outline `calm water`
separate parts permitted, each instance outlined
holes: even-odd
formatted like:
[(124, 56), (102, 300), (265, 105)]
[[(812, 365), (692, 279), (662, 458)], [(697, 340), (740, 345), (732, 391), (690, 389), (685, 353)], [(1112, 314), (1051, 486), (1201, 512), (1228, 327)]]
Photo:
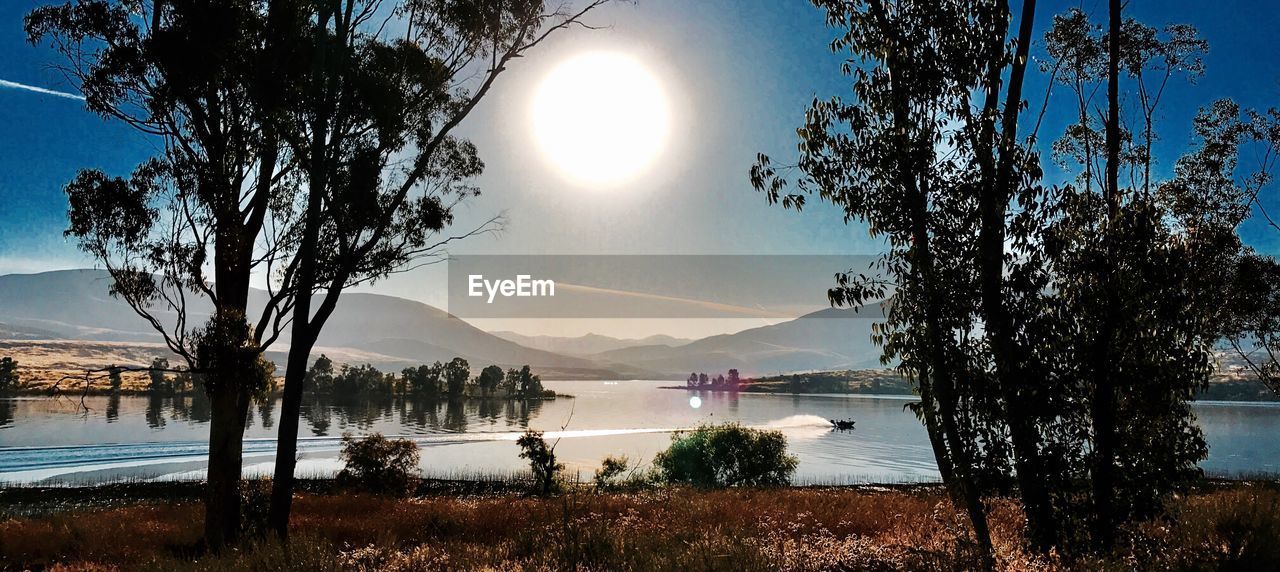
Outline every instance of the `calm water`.
[[(922, 426), (904, 407), (908, 398), (859, 396), (804, 396), (704, 393), (696, 404), (688, 392), (658, 388), (671, 382), (560, 381), (545, 385), (577, 398), (533, 403), (473, 401), (458, 404), (396, 401), (347, 406), (315, 400), (304, 407), (299, 473), (318, 475), (336, 471), (340, 436), (345, 432), (364, 434), (375, 431), (415, 439), (422, 448), (422, 469), (428, 475), (506, 472), (525, 468), (514, 441), (526, 427), (546, 431), (549, 439), (560, 438), (557, 453), (568, 466), (587, 477), (605, 454), (622, 454), (645, 463), (668, 444), (672, 432), (707, 422), (736, 421), (749, 426), (781, 429), (787, 436), (791, 452), (799, 457), (798, 481), (879, 482), (933, 480), (938, 477)], [(98, 397), (87, 399), (88, 413), (79, 407), (78, 399), (23, 398), (0, 401), (0, 482), (98, 482), (122, 478), (196, 478), (202, 476), (207, 435), (208, 403), (194, 398)], [(1215, 474), (1280, 473), (1280, 406), (1274, 404), (1198, 403), (1194, 409), (1210, 441), (1210, 456), (1202, 466)], [(248, 474), (270, 473), (279, 403), (254, 408), (246, 443), (245, 464)], [(856, 431), (831, 432), (827, 418), (857, 419)]]

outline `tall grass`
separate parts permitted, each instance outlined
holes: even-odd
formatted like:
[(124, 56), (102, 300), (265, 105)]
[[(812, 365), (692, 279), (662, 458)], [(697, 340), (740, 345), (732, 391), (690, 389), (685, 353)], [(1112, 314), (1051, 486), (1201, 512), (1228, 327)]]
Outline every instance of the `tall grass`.
[[(362, 494), (301, 493), (296, 500), (290, 545), (260, 540), (215, 557), (198, 552), (201, 507), (197, 502), (147, 503), (109, 508), (94, 508), (37, 517), (10, 518), (0, 523), (0, 569), (64, 566), (68, 569), (215, 570), (789, 570), (965, 570), (978, 563), (966, 539), (966, 521), (937, 487), (732, 489), (711, 491), (666, 487), (641, 492), (597, 494), (583, 487), (558, 497), (538, 498), (512, 493), (449, 494), (400, 499)], [(1076, 562), (1034, 556), (1024, 551), (1021, 511), (1013, 500), (997, 500), (990, 505), (994, 541), (1001, 567), (1008, 570), (1181, 569), (1277, 569), (1280, 565), (1280, 494), (1275, 487), (1241, 484), (1198, 493), (1178, 500), (1164, 518), (1117, 532), (1125, 539), (1115, 554)]]

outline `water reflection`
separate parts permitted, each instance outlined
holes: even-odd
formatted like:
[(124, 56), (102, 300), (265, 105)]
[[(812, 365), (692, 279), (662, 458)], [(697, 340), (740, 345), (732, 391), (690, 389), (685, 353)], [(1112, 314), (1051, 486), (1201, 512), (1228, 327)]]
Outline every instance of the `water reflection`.
[[(812, 480), (857, 479), (880, 482), (935, 477), (937, 467), (918, 419), (902, 409), (908, 398), (805, 395), (767, 395), (706, 391), (696, 393), (659, 389), (669, 382), (556, 382), (552, 388), (578, 397), (545, 401), (384, 399), (350, 401), (309, 395), (303, 402), (303, 458), (314, 472), (333, 470), (340, 445), (336, 438), (346, 432), (408, 436), (420, 442), (424, 471), (507, 471), (525, 468), (513, 439), (526, 428), (567, 433), (556, 452), (568, 465), (589, 475), (603, 456), (624, 454), (645, 463), (670, 443), (671, 432), (705, 423), (736, 422), (785, 431), (789, 450), (801, 458), (799, 477)], [(86, 479), (98, 478), (91, 467), (132, 467), (139, 479), (168, 474), (190, 475), (201, 469), (211, 407), (204, 394), (179, 396), (87, 396), (82, 409), (80, 399), (0, 398), (0, 479), (41, 479), (86, 471)], [(1202, 466), (1214, 474), (1280, 472), (1280, 441), (1263, 437), (1280, 431), (1280, 405), (1205, 404), (1195, 405), (1196, 415), (1210, 442), (1210, 454)], [(246, 465), (270, 468), (280, 411), (279, 399), (251, 406), (246, 434)], [(832, 432), (826, 419), (857, 419), (856, 432)], [(693, 394), (701, 399), (700, 408), (690, 406)]]
[(113, 393), (108, 398), (105, 413), (107, 423), (112, 423), (118, 420), (119, 414), (121, 396), (117, 393)]

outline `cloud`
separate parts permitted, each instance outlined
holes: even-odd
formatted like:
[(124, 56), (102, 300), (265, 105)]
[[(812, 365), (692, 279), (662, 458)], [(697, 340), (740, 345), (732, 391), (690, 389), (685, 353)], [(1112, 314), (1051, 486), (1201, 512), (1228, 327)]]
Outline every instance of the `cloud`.
[(47, 89), (45, 88), (0, 79), (0, 88), (7, 88), (24, 90), (47, 95), (76, 100), (86, 100), (83, 96), (77, 94)]

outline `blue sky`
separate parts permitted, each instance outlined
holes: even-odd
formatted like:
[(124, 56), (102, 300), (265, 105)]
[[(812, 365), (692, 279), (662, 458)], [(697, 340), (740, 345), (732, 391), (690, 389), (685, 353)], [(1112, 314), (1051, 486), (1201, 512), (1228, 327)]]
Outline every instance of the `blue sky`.
[[(511, 221), (502, 236), (479, 238), (455, 249), (467, 253), (592, 254), (862, 254), (877, 250), (861, 225), (845, 225), (836, 209), (816, 204), (802, 215), (768, 206), (750, 187), (746, 173), (758, 151), (788, 158), (805, 106), (813, 97), (846, 93), (836, 58), (825, 49), (832, 33), (824, 27), (822, 14), (803, 0), (643, 0), (598, 14), (595, 22), (612, 25), (607, 29), (564, 33), (513, 67), (463, 129), (476, 142), (489, 167), (479, 183), (485, 193), (463, 214), (461, 225), (505, 211)], [(649, 175), (608, 193), (572, 188), (534, 150), (527, 115), (531, 89), (553, 64), (592, 48), (632, 53), (658, 75), (677, 109), (672, 146)], [(64, 237), (66, 200), (60, 189), (78, 169), (92, 167), (122, 175), (156, 150), (155, 143), (122, 125), (87, 113), (80, 101), (0, 85), (0, 254), (0, 274), (92, 265)], [(1264, 0), (1129, 0), (1128, 13), (1149, 24), (1192, 23), (1211, 44), (1206, 74), (1196, 86), (1176, 85), (1159, 119), (1161, 157), (1173, 157), (1188, 144), (1187, 127), (1196, 107), (1229, 96), (1248, 107), (1280, 106), (1280, 53), (1274, 45), (1280, 10)], [(74, 92), (52, 65), (58, 59), (50, 50), (26, 44), (21, 17), (42, 0), (5, 0), (0, 9), (0, 80)], [(439, 269), (426, 269), (395, 277), (377, 286), (377, 290), (440, 304)], [(1051, 15), (1077, 5), (1101, 17), (1104, 0), (1042, 2), (1036, 28), (1042, 33)], [(1267, 252), (1280, 252), (1280, 238), (1251, 222), (1242, 231), (1247, 241)], [(1057, 137), (1068, 118), (1049, 116), (1042, 131), (1045, 142)], [(1043, 93), (1044, 78), (1033, 73), (1026, 92), (1033, 97)]]

